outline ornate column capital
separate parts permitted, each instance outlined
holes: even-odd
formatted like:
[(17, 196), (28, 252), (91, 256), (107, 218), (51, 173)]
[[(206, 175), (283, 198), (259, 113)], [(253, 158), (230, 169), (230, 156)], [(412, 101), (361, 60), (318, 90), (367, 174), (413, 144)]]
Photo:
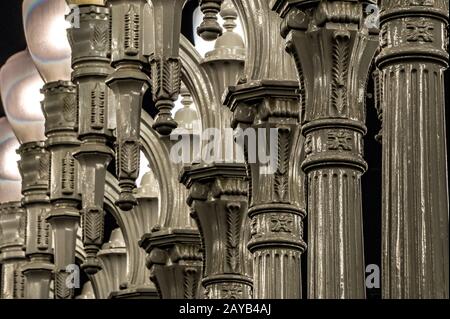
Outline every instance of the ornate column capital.
[(198, 295), (202, 265), (202, 256), (200, 242), (200, 237), (198, 231), (194, 229), (161, 229), (155, 228), (153, 233), (144, 235), (138, 244), (148, 253), (147, 262), (147, 266), (150, 270), (150, 278), (155, 284), (161, 299), (196, 299)]
[(252, 297), (252, 280), (249, 276), (251, 272), (250, 260), (248, 255), (246, 246), (248, 242), (247, 221), (247, 176), (244, 164), (216, 163), (204, 165), (200, 164), (184, 168), (180, 176), (180, 180), (189, 190), (187, 201), (191, 208), (191, 216), (196, 220), (202, 240), (203, 252), (203, 278), (202, 283), (205, 289), (204, 298), (209, 299), (247, 299)]

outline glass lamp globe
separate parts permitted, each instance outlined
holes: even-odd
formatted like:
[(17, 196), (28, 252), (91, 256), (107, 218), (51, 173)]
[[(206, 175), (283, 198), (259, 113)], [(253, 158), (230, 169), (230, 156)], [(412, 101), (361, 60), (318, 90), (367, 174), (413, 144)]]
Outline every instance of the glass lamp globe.
[(44, 129), (44, 125), (45, 119), (42, 110), (40, 102), (43, 98), (40, 90), (44, 83), (41, 78), (30, 56), (29, 52), (26, 50), (11, 56), (0, 70), (0, 88), (1, 96), (7, 118), (12, 127), (15, 134), (20, 143), (24, 143), (45, 140)]
[(0, 203), (3, 203), (15, 201), (20, 201), (21, 197), (21, 178), (17, 163), (19, 157), (16, 151), (20, 145), (6, 117), (2, 117), (0, 120)]
[(71, 77), (71, 48), (67, 36), (67, 29), (71, 26), (68, 18), (67, 22), (65, 16), (71, 12), (65, 0), (24, 0), (22, 6), (23, 21), (26, 40), (32, 58), (39, 72), (46, 83), (57, 81), (59, 80), (70, 81)]

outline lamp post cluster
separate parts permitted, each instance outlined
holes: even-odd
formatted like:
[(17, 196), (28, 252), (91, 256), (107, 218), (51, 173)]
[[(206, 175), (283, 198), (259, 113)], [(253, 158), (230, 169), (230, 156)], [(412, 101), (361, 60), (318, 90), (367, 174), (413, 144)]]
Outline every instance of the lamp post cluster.
[[(365, 94), (370, 75), (374, 77), (377, 107), (383, 128), (379, 136), (383, 144), (383, 198), (382, 257), (384, 298), (448, 298), (448, 207), (443, 72), (448, 67), (448, 1), (382, 1), (379, 9), (375, 0), (199, 0), (198, 9), (204, 20), (193, 27), (202, 41), (214, 41), (214, 48), (203, 56), (182, 33), (182, 20), (186, 15), (186, 0), (58, 0), (38, 2), (23, 0), (23, 19), (28, 48), (10, 58), (0, 71), (0, 87), (6, 118), (0, 119), (0, 230), (1, 298), (64, 299), (193, 299), (366, 298), (361, 178), (368, 166), (364, 156), (364, 139), (367, 132)], [(225, 134), (210, 144), (202, 138), (210, 128), (222, 133), (234, 129), (234, 136)], [(88, 276), (82, 288), (79, 281), (81, 270)], [(307, 276), (302, 278), (302, 260), (306, 260)], [(242, 25), (245, 34), (236, 33), (237, 21)], [(381, 10), (379, 22), (370, 9)]]

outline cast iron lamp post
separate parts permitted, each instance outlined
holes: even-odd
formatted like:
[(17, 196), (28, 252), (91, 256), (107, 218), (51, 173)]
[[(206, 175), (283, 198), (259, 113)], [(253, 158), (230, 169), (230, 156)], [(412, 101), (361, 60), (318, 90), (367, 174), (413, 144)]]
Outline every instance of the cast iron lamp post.
[(42, 90), (44, 97), (42, 104), (45, 119), (46, 147), (50, 154), (50, 200), (53, 206), (48, 220), (52, 227), (55, 240), (55, 298), (73, 298), (73, 291), (67, 287), (66, 282), (67, 274), (66, 269), (69, 265), (75, 264), (75, 254), (76, 236), (80, 218), (79, 213), (80, 196), (78, 185), (78, 165), (73, 156), (80, 144), (77, 138), (78, 122), (77, 116), (78, 112), (76, 87), (70, 82), (70, 60), (71, 52), (66, 33), (67, 24), (64, 14), (68, 12), (68, 8), (64, 0), (48, 1), (42, 2), (37, 6), (33, 0), (25, 0), (23, 4), (24, 30), (32, 57), (35, 64), (46, 83)]
[(448, 298), (449, 294), (448, 181), (446, 148), (445, 103), (443, 71), (448, 67), (448, 34), (449, 2), (445, 0), (427, 1), (383, 1), (381, 3), (380, 27), (381, 25), (380, 50), (376, 60), (379, 88), (379, 108), (382, 112), (383, 125), (382, 138), (383, 163), (382, 250), (382, 298)]
[[(252, 150), (253, 144), (245, 143), (246, 162), (248, 166), (249, 188), (248, 215), (251, 219), (251, 238), (248, 245), (253, 257), (254, 298), (301, 298), (301, 271), (300, 258), (306, 247), (303, 237), (303, 221), (305, 210), (302, 194), (303, 180), (296, 168), (301, 157), (302, 144), (299, 134), (299, 106), (298, 87), (293, 64), (284, 50), (281, 39), (275, 30), (280, 24), (280, 20), (270, 8), (267, 0), (239, 0), (234, 2), (246, 30), (247, 56), (244, 76), (238, 85), (229, 87), (224, 103), (233, 113), (232, 127), (236, 129), (264, 132), (264, 134), (256, 133), (256, 149)], [(253, 154), (265, 154), (267, 149), (266, 145), (276, 146), (278, 156), (271, 155), (268, 163), (264, 163), (260, 157)]]
[(16, 150), (20, 145), (15, 136), (10, 125), (5, 117), (0, 118), (0, 262), (2, 265), (0, 299), (19, 299), (24, 297), (24, 278), (21, 267), (26, 262), (25, 251), (25, 234), (26, 214), (21, 205), (21, 187), (20, 174), (15, 160), (17, 155)]
[(27, 50), (13, 55), (2, 68), (0, 74), (0, 83), (3, 102), (8, 119), (21, 145), (17, 151), (20, 155), (19, 168), (22, 178), (22, 204), (26, 212), (26, 256), (30, 259), (23, 268), (23, 272), (26, 278), (25, 285), (25, 297), (36, 299), (49, 299), (49, 289), (53, 268), (52, 260), (53, 258), (52, 239), (50, 226), (46, 220), (50, 212), (49, 188), (50, 156), (45, 147), (44, 118), (39, 101), (41, 96), (40, 92), (43, 82)]
[[(271, 4), (283, 19), (282, 34), (287, 40), (287, 48), (297, 65), (302, 107), (305, 112), (301, 115), (302, 133), (305, 138), (305, 158), (301, 166), (308, 178), (308, 298), (365, 298), (365, 272), (363, 240), (361, 177), (368, 167), (363, 157), (363, 138), (367, 130), (365, 124), (365, 93), (369, 69), (378, 46), (378, 30), (367, 23), (365, 5), (371, 1), (294, 1), (274, 0)], [(319, 77), (328, 81), (316, 81)], [(305, 45), (312, 49), (305, 51)]]
[(110, 120), (114, 113), (111, 93), (105, 83), (106, 78), (113, 71), (110, 67), (110, 10), (98, 1), (67, 1), (69, 5), (78, 4), (72, 10), (71, 15), (79, 14), (79, 25), (74, 25), (68, 31), (69, 42), (72, 49), (72, 79), (78, 90), (77, 106), (78, 110), (78, 138), (81, 143), (79, 148), (74, 155), (80, 166), (80, 189), (82, 196), (82, 222), (84, 247), (86, 254), (86, 260), (81, 267), (87, 274), (92, 275), (101, 269), (101, 265), (97, 257), (97, 253), (102, 247), (104, 235), (104, 212), (103, 207), (106, 171), (108, 166), (114, 155), (111, 146), (113, 139), (112, 126)]
[(181, 180), (190, 191), (187, 201), (191, 208), (191, 216), (196, 220), (202, 240), (204, 255), (202, 284), (205, 290), (203, 297), (209, 299), (240, 299), (252, 297), (251, 263), (247, 249), (248, 238), (250, 234), (247, 219), (247, 200), (248, 190), (247, 173), (244, 163), (239, 163), (237, 154), (224, 154), (231, 149), (225, 144), (234, 142), (226, 140), (226, 135), (224, 130), (230, 126), (231, 112), (221, 104), (221, 98), (227, 86), (236, 84), (243, 71), (245, 58), (245, 48), (242, 38), (233, 31), (237, 14), (231, 2), (223, 1), (221, 14), (224, 19), (226, 31), (217, 39), (214, 50), (207, 53), (201, 65), (205, 70), (213, 88), (214, 98), (210, 106), (214, 111), (220, 125), (223, 140), (220, 144), (222, 151), (214, 150), (226, 158), (221, 159), (217, 158), (213, 163), (209, 164), (202, 163), (186, 167), (181, 174)]

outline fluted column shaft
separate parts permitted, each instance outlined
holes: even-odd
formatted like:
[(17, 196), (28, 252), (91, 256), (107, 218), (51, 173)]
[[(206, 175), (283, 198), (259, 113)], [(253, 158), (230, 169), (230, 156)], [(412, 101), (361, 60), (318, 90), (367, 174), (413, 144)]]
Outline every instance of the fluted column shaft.
[(448, 66), (448, 55), (447, 51), (448, 37), (446, 30), (448, 26), (448, 0), (429, 1), (383, 1), (381, 16), (381, 51), (377, 59), (381, 89), (380, 101), (383, 112), (383, 172), (382, 257), (382, 298), (449, 298), (448, 197), (444, 86), (443, 72)]
[(302, 132), (305, 137), (305, 148), (306, 158), (302, 165), (308, 180), (308, 298), (364, 298), (365, 294), (361, 178), (367, 167), (363, 157), (363, 138), (366, 133), (364, 95), (368, 72), (378, 44), (377, 30), (368, 29), (365, 22), (364, 8), (362, 1), (342, 1), (324, 2), (298, 1), (294, 4), (281, 0), (273, 1), (273, 7), (284, 19), (282, 35), (287, 38), (287, 48), (296, 62), (299, 74), (301, 108)]
[(202, 282), (204, 289), (204, 299), (248, 299), (252, 297), (252, 279), (248, 276), (251, 272), (250, 257), (246, 246), (248, 242), (247, 219), (247, 186), (245, 165), (241, 164), (225, 164), (197, 165), (184, 169), (181, 180), (190, 191), (187, 201), (191, 208), (191, 215), (196, 221), (201, 235), (204, 254), (203, 278)]

